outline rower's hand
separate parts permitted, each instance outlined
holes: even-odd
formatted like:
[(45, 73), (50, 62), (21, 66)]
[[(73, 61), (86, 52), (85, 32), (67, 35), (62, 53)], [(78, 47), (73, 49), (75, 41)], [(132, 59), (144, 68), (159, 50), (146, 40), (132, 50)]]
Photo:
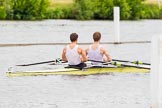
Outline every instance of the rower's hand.
[(58, 58), (54, 61), (57, 63), (61, 63), (62, 59), (60, 58)]

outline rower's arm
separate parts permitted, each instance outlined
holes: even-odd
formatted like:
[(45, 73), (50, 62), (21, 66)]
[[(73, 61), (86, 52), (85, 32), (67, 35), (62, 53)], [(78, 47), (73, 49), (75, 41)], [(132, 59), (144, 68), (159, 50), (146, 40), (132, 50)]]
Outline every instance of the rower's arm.
[(102, 48), (103, 53), (106, 57), (107, 61), (110, 61), (108, 62), (112, 61), (112, 59), (108, 51), (104, 48)]
[(109, 62), (113, 60), (112, 59), (109, 53), (108, 52), (107, 50), (105, 53), (105, 55), (107, 58), (107, 59)]
[(86, 51), (81, 48), (78, 48), (78, 52), (81, 56), (81, 60), (82, 62), (86, 62), (87, 60)]
[(62, 54), (62, 59), (63, 61), (67, 61), (66, 54), (66, 48), (64, 48)]
[(88, 54), (89, 48), (88, 48), (85, 50), (86, 54), (87, 56)]

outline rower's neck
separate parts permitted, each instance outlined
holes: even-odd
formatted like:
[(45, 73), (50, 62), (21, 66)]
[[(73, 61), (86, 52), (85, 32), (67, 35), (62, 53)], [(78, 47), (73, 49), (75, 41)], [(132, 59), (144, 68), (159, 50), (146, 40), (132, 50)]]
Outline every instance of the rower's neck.
[(101, 43), (98, 41), (94, 41), (93, 45), (94, 44), (95, 45), (99, 45)]
[(70, 44), (72, 45), (76, 45), (77, 43), (77, 41), (75, 41)]
[(70, 43), (70, 48), (73, 48), (77, 45), (77, 41), (73, 42)]

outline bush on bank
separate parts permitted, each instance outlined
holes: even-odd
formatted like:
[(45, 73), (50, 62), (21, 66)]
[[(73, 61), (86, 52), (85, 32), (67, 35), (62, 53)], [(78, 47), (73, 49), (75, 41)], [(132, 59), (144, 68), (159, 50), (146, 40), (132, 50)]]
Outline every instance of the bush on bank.
[(47, 0), (11, 0), (10, 3), (10, 12), (9, 10), (8, 14), (7, 18), (9, 19), (20, 20), (28, 20), (43, 19), (45, 17), (45, 13), (48, 6), (49, 5), (49, 1)]
[(0, 19), (5, 19), (6, 17), (6, 11), (4, 7), (2, 6), (0, 6)]
[(158, 6), (154, 5), (149, 4), (151, 5), (145, 5), (142, 7), (143, 11), (141, 13), (140, 19), (151, 19), (149, 18), (154, 19), (159, 19), (160, 17), (160, 8), (159, 10)]
[(47, 12), (45, 14), (45, 19), (73, 19), (72, 11), (72, 7), (65, 7), (63, 8), (54, 8), (56, 9), (51, 8), (47, 9)]
[(77, 7), (78, 11), (77, 15), (77, 19), (113, 19), (113, 7), (115, 6), (119, 6), (120, 8), (120, 15), (122, 20), (135, 20), (147, 18), (160, 18), (160, 10), (157, 5), (153, 5), (145, 4), (143, 1), (145, 0), (87, 0), (75, 0), (75, 6)]
[(159, 9), (157, 5), (153, 4), (148, 4), (144, 3), (144, 0), (75, 0), (75, 2), (73, 6), (71, 7), (65, 8), (57, 8), (53, 10), (50, 10), (47, 15), (48, 18), (58, 19), (69, 19), (69, 18), (82, 20), (99, 19), (107, 19), (112, 20), (113, 18), (113, 7), (115, 6), (119, 6), (120, 8), (120, 14), (121, 20), (130, 20), (149, 19), (157, 19), (162, 18), (162, 9)]
[(8, 4), (10, 8), (9, 9), (5, 9), (3, 5), (1, 6), (0, 7), (0, 19), (20, 20), (29, 20), (48, 19), (73, 19), (84, 20), (99, 19), (103, 19), (101, 20), (107, 19), (112, 20), (113, 18), (113, 7), (115, 6), (119, 6), (120, 8), (120, 16), (121, 20), (130, 20), (149, 19), (157, 19), (161, 18), (162, 20), (162, 9), (159, 9), (157, 5), (153, 4), (147, 4), (143, 2), (146, 0), (74, 0), (74, 4), (61, 6), (51, 7), (50, 4), (49, 0), (10, 0), (10, 3)]

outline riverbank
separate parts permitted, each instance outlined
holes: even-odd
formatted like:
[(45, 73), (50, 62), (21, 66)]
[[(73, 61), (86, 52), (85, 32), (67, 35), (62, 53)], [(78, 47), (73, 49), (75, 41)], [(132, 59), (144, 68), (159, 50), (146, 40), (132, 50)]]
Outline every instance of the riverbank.
[[(41, 0), (37, 0), (27, 1), (19, 0), (19, 2), (17, 1), (3, 2), (0, 4), (0, 19), (15, 20), (32, 20), (53, 19), (65, 19), (86, 20), (112, 20), (113, 18), (113, 7), (115, 6), (119, 6), (120, 8), (120, 19), (123, 20), (130, 20), (151, 19), (161, 19), (162, 17), (162, 9), (159, 8), (157, 4), (153, 3), (150, 1), (142, 2), (144, 1), (134, 1), (130, 0), (124, 1), (103, 1), (102, 2), (90, 0), (89, 1), (85, 0), (80, 1), (78, 0), (74, 1), (70, 0), (64, 1), (66, 0), (45, 0), (47, 1)], [(28, 8), (28, 10), (25, 9)], [(13, 5), (10, 4), (15, 4)]]
[[(71, 0), (66, 1), (62, 0), (58, 0), (54, 1), (51, 1), (51, 5), (52, 3), (50, 10), (51, 12), (48, 13), (49, 18), (60, 19), (72, 19), (87, 20), (96, 19), (98, 20), (103, 19), (107, 19), (112, 20), (113, 18), (113, 7), (115, 6), (119, 6), (121, 14), (120, 15), (121, 20), (131, 20), (148, 19), (161, 19), (162, 17), (162, 9), (159, 9), (159, 6), (157, 2), (151, 0), (141, 1), (126, 1), (122, 2), (118, 1), (119, 2), (110, 1), (106, 1), (100, 2), (94, 1), (96, 2), (89, 0), (91, 1), (78, 1), (76, 0), (75, 2)], [(101, 8), (96, 8), (96, 7), (100, 7)], [(53, 14), (50, 14), (51, 13)]]
[[(57, 4), (61, 4), (59, 5), (64, 4), (70, 4), (74, 3), (74, 0), (50, 0), (53, 5), (54, 3), (54, 7), (56, 3), (57, 6)], [(158, 4), (158, 1), (154, 0), (146, 0), (143, 2), (147, 3), (152, 4)], [(162, 4), (161, 3), (161, 5), (162, 5)]]

